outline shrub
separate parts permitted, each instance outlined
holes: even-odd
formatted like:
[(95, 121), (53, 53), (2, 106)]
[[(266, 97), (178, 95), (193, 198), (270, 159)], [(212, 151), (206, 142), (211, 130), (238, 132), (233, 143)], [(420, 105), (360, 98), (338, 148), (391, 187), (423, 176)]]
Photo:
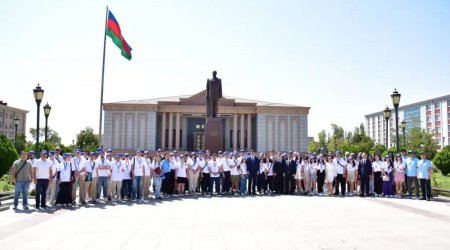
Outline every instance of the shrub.
[(433, 163), (441, 172), (444, 176), (448, 175), (450, 172), (450, 146), (446, 146), (444, 149), (436, 154), (433, 159)]
[(10, 140), (8, 140), (6, 136), (2, 134), (0, 134), (0, 177), (1, 177), (10, 170), (14, 161), (18, 159), (18, 154), (13, 144)]

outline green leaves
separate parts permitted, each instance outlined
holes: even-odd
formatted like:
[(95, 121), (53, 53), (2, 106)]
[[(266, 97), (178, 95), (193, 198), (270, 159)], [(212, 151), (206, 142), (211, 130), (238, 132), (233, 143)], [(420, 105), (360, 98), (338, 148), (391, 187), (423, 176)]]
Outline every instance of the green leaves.
[(433, 159), (433, 163), (441, 172), (444, 176), (448, 175), (450, 172), (450, 146), (446, 146), (444, 149), (436, 154)]
[(18, 159), (18, 154), (13, 144), (10, 140), (8, 140), (6, 136), (2, 134), (0, 134), (0, 177), (2, 176), (10, 170), (14, 161)]

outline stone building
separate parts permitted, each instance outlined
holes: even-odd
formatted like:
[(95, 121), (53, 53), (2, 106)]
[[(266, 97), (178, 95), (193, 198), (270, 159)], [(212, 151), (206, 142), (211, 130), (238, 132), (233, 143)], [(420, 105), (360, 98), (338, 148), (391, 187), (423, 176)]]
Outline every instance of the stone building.
[(26, 116), (28, 111), (9, 106), (4, 102), (0, 100), (0, 133), (6, 135), (6, 137), (12, 140), (15, 138), (15, 130), (14, 119), (17, 118), (19, 119), (19, 123), (17, 129), (17, 134), (25, 134), (26, 122)]
[[(105, 148), (130, 152), (137, 148), (152, 150), (160, 148), (183, 151), (204, 150), (206, 113), (205, 98), (205, 90), (194, 95), (178, 96), (162, 98), (105, 103), (103, 107), (105, 112), (103, 142)], [(253, 149), (263, 152), (271, 150), (307, 152), (308, 139), (308, 119), (309, 107), (304, 107), (224, 96), (219, 103), (219, 117), (223, 118), (224, 136), (224, 150), (246, 150)]]

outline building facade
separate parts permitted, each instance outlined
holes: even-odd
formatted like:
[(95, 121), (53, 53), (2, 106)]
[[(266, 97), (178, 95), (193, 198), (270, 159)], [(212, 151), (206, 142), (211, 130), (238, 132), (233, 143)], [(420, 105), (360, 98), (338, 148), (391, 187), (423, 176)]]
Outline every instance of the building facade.
[[(400, 127), (400, 123), (405, 120), (406, 124), (406, 134), (412, 127), (420, 127), (426, 130), (428, 133), (433, 134), (433, 137), (437, 144), (441, 146), (441, 148), (449, 144), (450, 140), (450, 127), (449, 123), (450, 119), (450, 95), (446, 95), (439, 97), (430, 99), (399, 107), (399, 124), (400, 145), (402, 145), (402, 131)], [(388, 122), (388, 130), (389, 132), (386, 136), (386, 122), (383, 111), (365, 115), (366, 120), (365, 124), (367, 133), (376, 143), (385, 144), (387, 136), (388, 136), (389, 147), (395, 145), (395, 112), (392, 108), (391, 113), (391, 117)]]
[(12, 107), (7, 105), (8, 104), (0, 100), (0, 133), (6, 135), (7, 138), (14, 140), (15, 136), (15, 130), (14, 119), (16, 118), (20, 119), (20, 121), (17, 130), (17, 134), (25, 134), (26, 122), (26, 116), (28, 111)]
[[(105, 112), (103, 142), (104, 146), (116, 150), (131, 151), (137, 148), (150, 150), (163, 149), (185, 151), (204, 150), (206, 113), (205, 96), (206, 91), (203, 91), (194, 95), (179, 96), (146, 100), (116, 102), (104, 104), (103, 108)], [(218, 117), (222, 118), (224, 130), (224, 145), (223, 150), (246, 150), (253, 149), (263, 152), (273, 150), (306, 152), (308, 141), (308, 116), (310, 108), (284, 104), (280, 104), (230, 97), (224, 97), (219, 102), (219, 113)]]

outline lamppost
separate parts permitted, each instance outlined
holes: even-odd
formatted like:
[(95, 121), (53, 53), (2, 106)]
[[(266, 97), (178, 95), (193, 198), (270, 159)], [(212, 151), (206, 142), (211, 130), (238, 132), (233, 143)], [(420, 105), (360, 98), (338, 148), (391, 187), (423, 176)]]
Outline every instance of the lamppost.
[(442, 150), (444, 148), (445, 144), (445, 138), (446, 137), (442, 136)]
[(20, 123), (20, 119), (16, 116), (17, 117), (13, 119), (15, 128), (15, 132), (14, 137), (15, 138), (14, 141), (15, 145), (17, 142), (17, 133), (18, 127)]
[(39, 151), (39, 137), (40, 131), (39, 127), (40, 121), (40, 105), (43, 98), (44, 90), (40, 87), (39, 83), (35, 89), (33, 89), (34, 96), (37, 106), (37, 117), (36, 136), (36, 140), (35, 151), (37, 155)]
[(386, 143), (385, 141), (386, 145), (386, 149), (389, 149), (388, 134), (389, 133), (388, 128), (388, 123), (391, 116), (391, 111), (387, 105), (386, 107), (383, 112), (384, 112), (384, 116), (386, 123), (386, 134), (385, 132), (386, 139), (385, 137)]
[(401, 95), (396, 89), (395, 89), (393, 93), (391, 95), (392, 101), (395, 111), (395, 116), (396, 134), (396, 151), (398, 154), (399, 150), (399, 143), (398, 136), (399, 138), (398, 125), (398, 109), (400, 101)]
[(48, 137), (48, 119), (51, 109), (51, 107), (47, 102), (46, 105), (43, 107), (45, 116), (45, 141), (47, 141)]
[(405, 137), (406, 121), (402, 121), (401, 123), (401, 127), (403, 136), (403, 148), (406, 149), (405, 138)]

